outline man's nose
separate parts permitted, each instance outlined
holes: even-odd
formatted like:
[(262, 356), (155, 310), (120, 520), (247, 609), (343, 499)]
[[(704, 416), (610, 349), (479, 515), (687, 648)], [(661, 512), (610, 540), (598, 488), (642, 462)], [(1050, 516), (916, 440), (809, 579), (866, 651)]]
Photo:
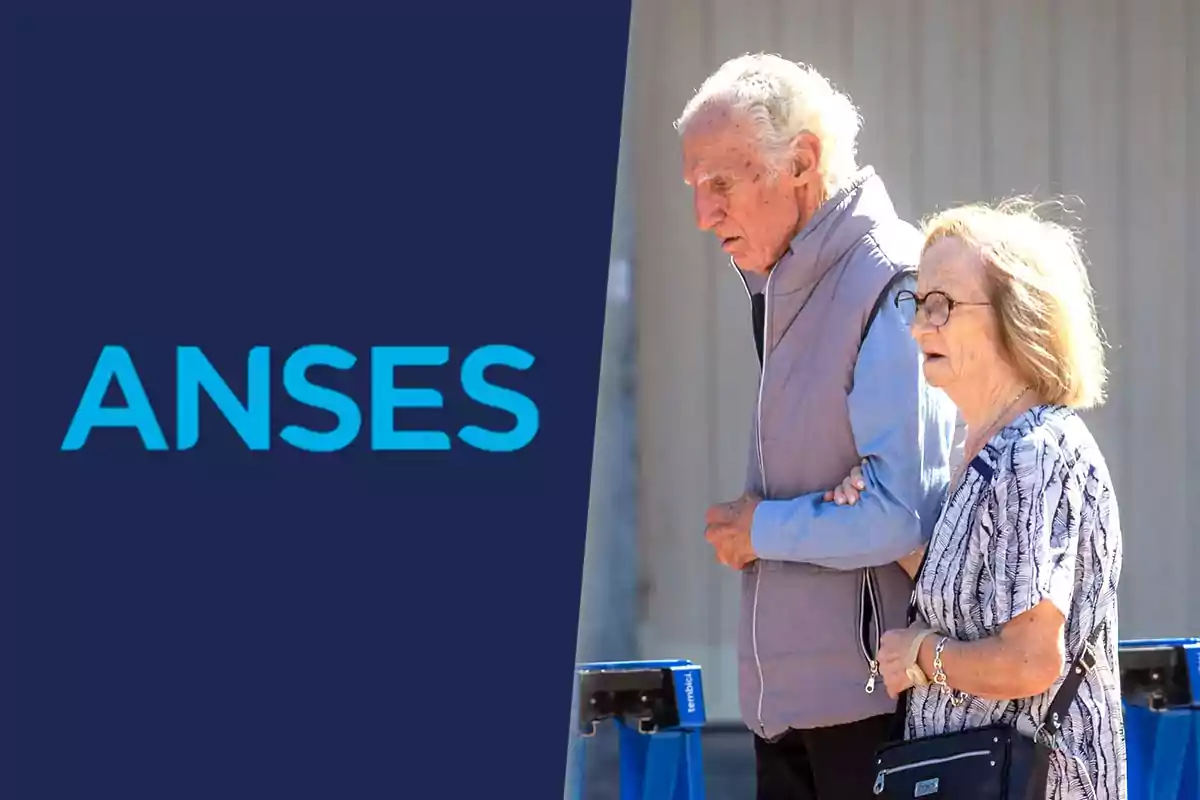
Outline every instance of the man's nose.
[(694, 205), (695, 221), (698, 228), (703, 231), (710, 231), (724, 218), (723, 204), (710, 193), (702, 190), (695, 191)]
[(921, 310), (917, 310), (914, 314), (910, 323), (910, 332), (915, 341), (920, 344), (922, 338), (936, 330), (927, 321), (924, 314)]

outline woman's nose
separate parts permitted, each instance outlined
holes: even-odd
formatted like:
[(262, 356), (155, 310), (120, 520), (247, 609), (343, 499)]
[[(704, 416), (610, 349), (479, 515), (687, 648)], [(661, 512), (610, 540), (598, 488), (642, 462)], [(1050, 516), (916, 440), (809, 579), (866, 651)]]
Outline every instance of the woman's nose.
[(925, 320), (924, 314), (918, 311), (913, 317), (910, 323), (910, 333), (914, 339), (919, 343), (923, 337), (933, 332), (934, 328)]

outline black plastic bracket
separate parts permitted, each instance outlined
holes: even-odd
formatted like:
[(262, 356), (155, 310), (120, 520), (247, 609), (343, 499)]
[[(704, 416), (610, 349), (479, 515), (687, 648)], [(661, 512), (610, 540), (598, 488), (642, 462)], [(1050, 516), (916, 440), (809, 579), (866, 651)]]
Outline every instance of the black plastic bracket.
[(1193, 691), (1186, 652), (1184, 646), (1166, 644), (1122, 649), (1119, 655), (1122, 696), (1128, 704), (1146, 707), (1152, 710), (1185, 709), (1195, 707), (1193, 701)]
[(672, 669), (657, 669), (600, 671), (586, 671), (579, 673), (579, 726), (582, 736), (593, 736), (600, 721), (610, 718), (619, 718), (642, 733), (650, 733), (679, 725), (680, 721)]

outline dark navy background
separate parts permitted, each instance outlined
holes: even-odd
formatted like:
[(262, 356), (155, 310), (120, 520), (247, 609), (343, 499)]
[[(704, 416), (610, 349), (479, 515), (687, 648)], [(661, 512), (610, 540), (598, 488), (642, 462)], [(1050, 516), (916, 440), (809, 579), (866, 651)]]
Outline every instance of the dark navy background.
[[(4, 210), (2, 316), (6, 330), (0, 595), (2, 680), (0, 798), (234, 799), (247, 798), (562, 797), (629, 10), (628, 0), (571, 3), (425, 7), (416, 15), (370, 16), (169, 16), (161, 5), (156, 16), (7, 16), (3, 41)], [(105, 343), (129, 347), (168, 441), (174, 444), (174, 347), (198, 344), (242, 398), (250, 347), (272, 348), (272, 450), (252, 454), (204, 397), (198, 446), (191, 451), (145, 453), (134, 430), (95, 430), (82, 452), (58, 450), (98, 354)], [(397, 370), (396, 385), (439, 388), (446, 408), (397, 412), (397, 427), (446, 429), (454, 442), (447, 453), (379, 453), (369, 450), (369, 347), (387, 345), (449, 345), (448, 367)], [(317, 371), (313, 376), (356, 397), (364, 418), (358, 441), (338, 454), (296, 452), (277, 436), (291, 422), (328, 430), (332, 416), (291, 402), (282, 389), (282, 362), (295, 348), (311, 343), (338, 344), (360, 358), (349, 376)], [(514, 455), (476, 452), (453, 434), (466, 423), (507, 430), (513, 417), (472, 403), (461, 392), (457, 368), (472, 348), (512, 343), (537, 357), (527, 373), (498, 367), (489, 378), (531, 396), (541, 411), (540, 434)]]

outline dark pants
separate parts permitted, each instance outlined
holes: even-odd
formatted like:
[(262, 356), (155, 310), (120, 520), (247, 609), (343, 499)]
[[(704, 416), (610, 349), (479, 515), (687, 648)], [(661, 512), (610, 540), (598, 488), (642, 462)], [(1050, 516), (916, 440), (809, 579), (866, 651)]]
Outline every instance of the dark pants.
[(792, 730), (773, 743), (755, 736), (757, 787), (757, 800), (868, 800), (872, 799), (875, 778), (874, 753), (888, 738), (893, 715), (888, 714), (844, 725), (806, 730)]

